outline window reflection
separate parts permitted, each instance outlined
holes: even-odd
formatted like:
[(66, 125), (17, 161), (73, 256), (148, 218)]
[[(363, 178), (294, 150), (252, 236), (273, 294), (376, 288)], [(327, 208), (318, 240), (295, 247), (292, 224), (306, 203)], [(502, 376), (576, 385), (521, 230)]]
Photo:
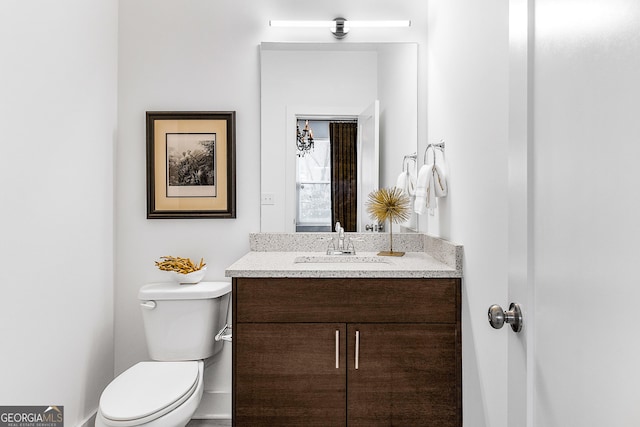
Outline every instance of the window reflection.
[[(329, 121), (315, 120), (309, 120), (309, 127), (313, 130), (314, 140), (314, 146), (313, 150), (296, 159), (296, 191), (297, 205), (296, 232), (325, 231), (331, 231), (331, 165), (329, 131)], [(305, 120), (299, 119), (297, 124), (301, 128), (305, 126)]]

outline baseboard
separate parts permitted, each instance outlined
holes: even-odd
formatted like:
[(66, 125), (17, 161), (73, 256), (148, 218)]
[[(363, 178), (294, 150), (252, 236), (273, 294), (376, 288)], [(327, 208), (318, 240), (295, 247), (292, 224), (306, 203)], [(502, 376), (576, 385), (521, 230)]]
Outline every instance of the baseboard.
[(94, 427), (95, 425), (95, 420), (97, 412), (96, 410), (92, 415), (83, 422), (79, 424), (78, 423), (78, 427)]
[(192, 419), (215, 420), (226, 420), (231, 419), (231, 392), (218, 392), (204, 391), (200, 404)]

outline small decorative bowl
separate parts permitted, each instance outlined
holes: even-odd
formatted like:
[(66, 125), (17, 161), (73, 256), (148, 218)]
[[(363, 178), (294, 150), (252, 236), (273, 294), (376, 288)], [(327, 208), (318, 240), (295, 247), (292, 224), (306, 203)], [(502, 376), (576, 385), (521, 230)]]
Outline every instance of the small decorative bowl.
[(190, 273), (184, 274), (176, 272), (171, 272), (174, 277), (174, 280), (181, 284), (196, 284), (200, 282), (204, 277), (206, 273), (206, 265), (199, 270), (194, 271)]

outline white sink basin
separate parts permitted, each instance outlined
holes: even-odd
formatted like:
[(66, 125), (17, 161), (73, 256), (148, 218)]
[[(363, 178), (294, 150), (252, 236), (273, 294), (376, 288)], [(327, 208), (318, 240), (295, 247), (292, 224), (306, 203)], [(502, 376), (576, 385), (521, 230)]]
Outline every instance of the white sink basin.
[(299, 256), (294, 259), (294, 263), (366, 263), (375, 263), (373, 264), (383, 263), (390, 264), (391, 262), (388, 258), (373, 256), (343, 255), (313, 255), (311, 256)]

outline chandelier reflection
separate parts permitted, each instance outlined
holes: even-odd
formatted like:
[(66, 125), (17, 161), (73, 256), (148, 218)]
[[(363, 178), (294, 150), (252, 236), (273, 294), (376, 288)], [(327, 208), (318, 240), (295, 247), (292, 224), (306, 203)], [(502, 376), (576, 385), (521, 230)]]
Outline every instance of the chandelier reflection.
[(313, 151), (314, 146), (313, 131), (309, 127), (309, 122), (307, 119), (305, 122), (305, 126), (301, 132), (299, 125), (297, 125), (297, 157), (303, 157), (309, 152)]

